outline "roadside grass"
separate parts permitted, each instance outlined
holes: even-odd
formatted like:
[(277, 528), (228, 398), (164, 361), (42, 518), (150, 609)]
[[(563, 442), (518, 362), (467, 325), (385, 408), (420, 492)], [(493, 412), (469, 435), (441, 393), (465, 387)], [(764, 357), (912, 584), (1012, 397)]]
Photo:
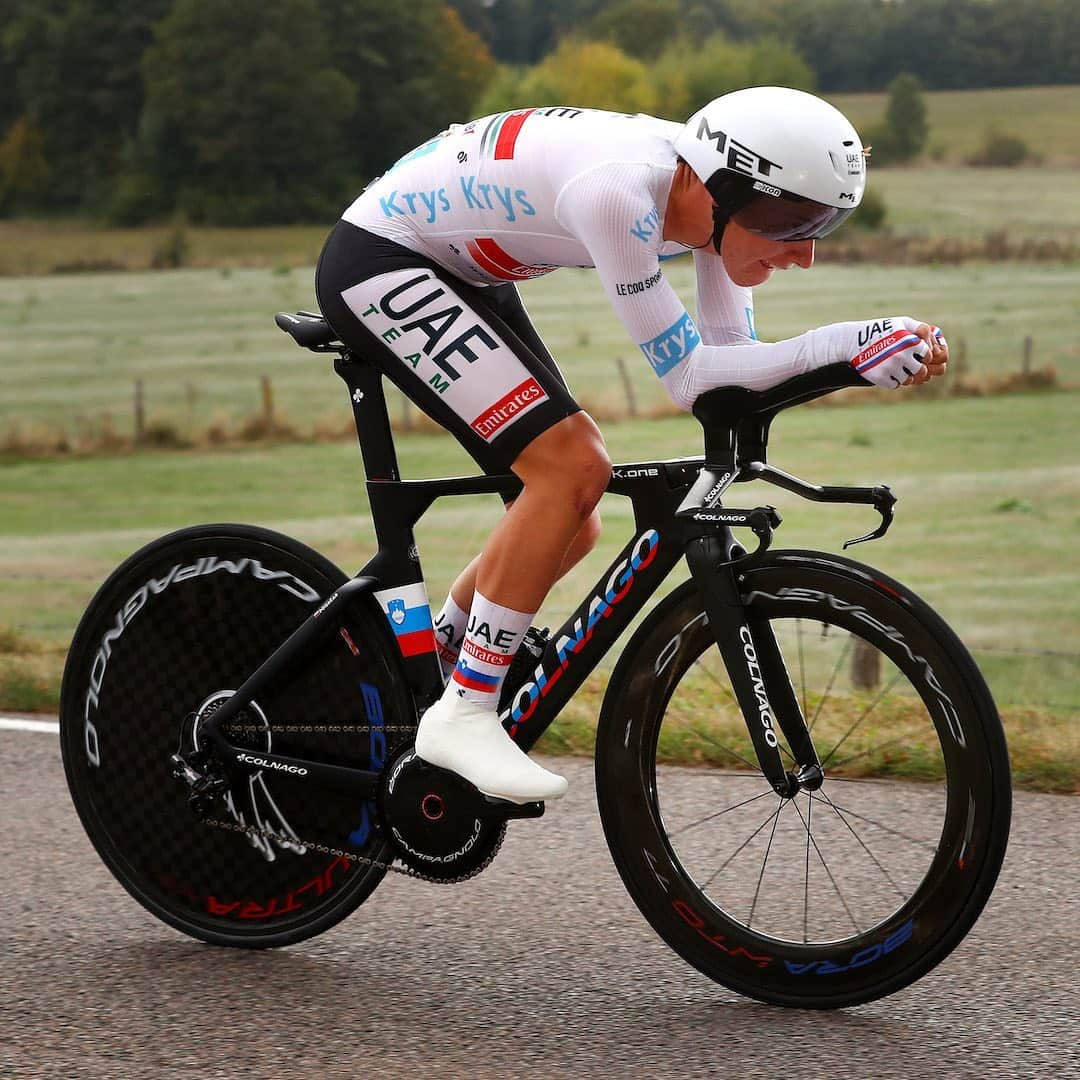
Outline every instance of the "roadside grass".
[[(873, 168), (871, 160), (869, 187), (883, 197), (887, 209), (886, 226), (891, 231), (903, 235), (973, 239), (997, 233), (1016, 243), (1022, 240), (1052, 240), (1074, 247), (1080, 240), (1080, 215), (1077, 211), (1080, 188), (1080, 169), (1075, 167), (967, 168), (958, 166)], [(881, 247), (888, 246), (888, 236), (881, 236)]]
[[(927, 155), (937, 147), (944, 161), (954, 164), (962, 163), (980, 147), (989, 128), (1018, 135), (1026, 141), (1033, 152), (1042, 155), (1046, 165), (1080, 165), (1080, 127), (1074, 122), (1080, 109), (1080, 86), (1072, 85), (937, 91), (924, 91), (929, 131)], [(829, 100), (848, 116), (860, 133), (883, 122), (887, 103), (887, 93), (829, 94)]]
[(307, 225), (236, 228), (190, 226), (165, 223), (135, 228), (117, 228), (79, 218), (17, 219), (0, 221), (0, 275), (30, 276), (57, 273), (82, 273), (94, 270), (144, 270), (152, 267), (155, 254), (167, 247), (179, 226), (187, 243), (186, 266), (229, 270), (243, 267), (278, 268), (313, 266), (332, 223)]
[[(1075, 557), (1075, 530), (1080, 524), (1080, 442), (1075, 421), (1080, 393), (798, 409), (776, 421), (770, 458), (778, 465), (811, 480), (829, 483), (889, 482), (900, 497), (896, 523), (886, 539), (850, 553), (899, 579), (933, 605), (962, 637), (987, 675), (1009, 728), (1018, 782), (1048, 790), (1075, 790), (1080, 783), (1080, 746), (1075, 718), (1080, 710), (1080, 568)], [(353, 573), (375, 552), (356, 445), (332, 443), (207, 451), (153, 452), (102, 458), (14, 461), (0, 467), (0, 665), (0, 707), (31, 711), (54, 709), (64, 654), (80, 613), (108, 572), (132, 551), (167, 530), (202, 521), (249, 521), (296, 535)], [(501, 511), (494, 496), (439, 501), (416, 530), (431, 600), (438, 607), (457, 569), (479, 549)], [(810, 546), (839, 552), (842, 539), (866, 531), (871, 515), (863, 508), (813, 506), (774, 488), (736, 488), (732, 505), (776, 504), (785, 518), (776, 547)], [(606, 524), (598, 549), (555, 588), (540, 618), (557, 626), (599, 577), (634, 527), (628, 501), (608, 496), (602, 505)], [(605, 432), (613, 459), (624, 462), (698, 453), (701, 438), (694, 420), (685, 417), (609, 425)], [(593, 740), (599, 702), (614, 656), (608, 658), (541, 744), (551, 751), (587, 752)], [(401, 472), (406, 477), (473, 472), (462, 452), (445, 436), (399, 436)]]
[[(309, 434), (316, 426), (339, 429), (350, 421), (343, 386), (334, 375), (329, 358), (301, 350), (271, 322), (274, 311), (310, 308), (315, 304), (310, 269), (283, 274), (247, 269), (224, 276), (214, 270), (0, 279), (0, 453), (5, 442), (74, 443), (91, 431), (99, 444), (133, 432), (134, 381), (143, 380), (147, 422), (175, 442), (195, 439), (209, 429), (238, 430), (262, 409), (261, 377), (272, 379), (276, 419)], [(944, 326), (958, 359), (963, 344), (972, 379), (979, 380), (1019, 370), (1025, 336), (1033, 337), (1033, 366), (1053, 365), (1065, 384), (1080, 382), (1080, 352), (1076, 332), (1080, 307), (1080, 266), (984, 264), (958, 267), (890, 267), (821, 265), (809, 273), (779, 273), (757, 296), (757, 330), (764, 340), (780, 339), (832, 321), (907, 312)], [(617, 320), (593, 273), (569, 269), (524, 286), (524, 300), (578, 397), (600, 420), (626, 413), (629, 405), (616, 369), (616, 357), (623, 356), (640, 413), (669, 405), (661, 386)], [(693, 301), (693, 265), (685, 259), (666, 264), (665, 272), (682, 297)], [(391, 416), (402, 417), (402, 399), (390, 390)]]

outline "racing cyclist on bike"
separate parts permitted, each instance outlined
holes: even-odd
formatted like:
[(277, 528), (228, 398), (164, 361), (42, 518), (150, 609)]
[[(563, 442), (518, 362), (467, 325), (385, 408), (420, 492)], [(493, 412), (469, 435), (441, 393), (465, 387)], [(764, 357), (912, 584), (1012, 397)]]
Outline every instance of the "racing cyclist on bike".
[[(451, 432), (487, 473), (514, 472), (524, 484), (482, 551), (457, 578), (434, 625), (447, 689), (422, 718), (415, 738), (418, 757), (464, 776), (485, 794), (522, 802), (563, 796), (567, 782), (534, 762), (513, 742), (498, 720), (497, 703), (505, 673), (535, 614), (555, 581), (593, 548), (601, 525), (596, 508), (612, 469), (599, 428), (572, 398), (556, 364), (528, 319), (515, 285), (563, 266), (595, 267), (618, 316), (675, 403), (688, 411), (699, 394), (724, 384), (763, 389), (820, 366), (849, 361), (869, 382), (889, 388), (921, 383), (945, 371), (948, 349), (937, 327), (905, 316), (882, 316), (820, 327), (788, 340), (763, 344), (755, 335), (752, 290), (779, 269), (813, 266), (815, 240), (832, 231), (860, 204), (865, 186), (864, 152), (856, 132), (843, 115), (819, 98), (789, 88), (757, 87), (715, 98), (683, 125), (645, 116), (564, 107), (523, 109), (453, 126), (401, 159), (348, 208), (326, 242), (315, 277), (320, 308), (343, 342), (373, 359), (406, 395)], [(697, 320), (693, 320), (663, 275), (660, 259), (693, 250), (697, 281)]]

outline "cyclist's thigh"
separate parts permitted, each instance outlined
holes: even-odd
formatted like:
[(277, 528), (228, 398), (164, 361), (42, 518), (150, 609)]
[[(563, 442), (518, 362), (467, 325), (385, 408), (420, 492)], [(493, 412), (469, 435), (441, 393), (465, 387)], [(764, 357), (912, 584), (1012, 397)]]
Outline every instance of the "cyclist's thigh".
[[(487, 291), (462, 282), (424, 256), (344, 222), (339, 222), (326, 243), (315, 277), (320, 308), (343, 342), (378, 365), (387, 377), (433, 419), (449, 430), (486, 472), (506, 472), (528, 443), (559, 421), (580, 410), (534, 330), (532, 336), (544, 351), (540, 356), (521, 337), (528, 321), (522, 306), (484, 296)], [(517, 327), (509, 326), (499, 309), (509, 312)]]
[(541, 338), (526, 310), (516, 285), (512, 283), (479, 290), (481, 297), (517, 336), (522, 343), (541, 361), (564, 386), (568, 386), (556, 361)]

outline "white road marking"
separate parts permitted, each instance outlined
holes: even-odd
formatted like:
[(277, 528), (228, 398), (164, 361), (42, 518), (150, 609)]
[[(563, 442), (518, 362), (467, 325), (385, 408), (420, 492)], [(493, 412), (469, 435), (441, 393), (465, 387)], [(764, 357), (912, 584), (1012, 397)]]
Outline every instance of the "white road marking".
[(59, 734), (59, 722), (14, 718), (0, 716), (0, 730), (20, 730), (54, 734)]

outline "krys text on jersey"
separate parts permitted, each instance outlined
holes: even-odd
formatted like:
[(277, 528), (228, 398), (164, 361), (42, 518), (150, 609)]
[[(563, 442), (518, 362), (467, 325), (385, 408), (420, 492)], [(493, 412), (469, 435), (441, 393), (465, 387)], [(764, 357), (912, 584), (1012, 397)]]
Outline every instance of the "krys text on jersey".
[[(524, 189), (488, 183), (480, 183), (476, 175), (458, 177), (464, 208), (485, 213), (499, 211), (507, 222), (513, 222), (520, 216), (534, 216), (536, 212)], [(379, 197), (380, 208), (387, 218), (422, 215), (427, 224), (433, 224), (441, 214), (453, 212), (454, 206), (446, 187), (424, 191), (393, 191)]]

